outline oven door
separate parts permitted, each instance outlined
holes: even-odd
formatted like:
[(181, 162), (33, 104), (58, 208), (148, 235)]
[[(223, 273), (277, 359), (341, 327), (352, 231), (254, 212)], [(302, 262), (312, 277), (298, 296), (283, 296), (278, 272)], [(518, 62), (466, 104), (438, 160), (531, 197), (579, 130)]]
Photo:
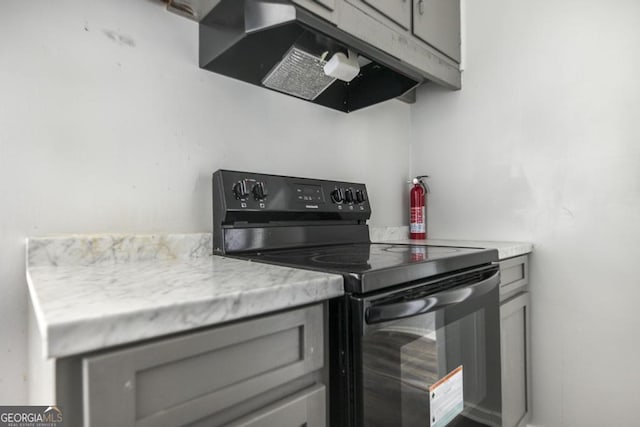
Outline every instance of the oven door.
[(496, 265), (444, 277), (438, 280), (369, 297), (358, 298), (352, 297), (351, 308), (353, 335), (352, 348), (354, 411), (351, 418), (356, 425), (373, 426), (428, 426), (433, 427), (456, 426), (501, 426), (501, 396), (499, 308), (499, 272)]

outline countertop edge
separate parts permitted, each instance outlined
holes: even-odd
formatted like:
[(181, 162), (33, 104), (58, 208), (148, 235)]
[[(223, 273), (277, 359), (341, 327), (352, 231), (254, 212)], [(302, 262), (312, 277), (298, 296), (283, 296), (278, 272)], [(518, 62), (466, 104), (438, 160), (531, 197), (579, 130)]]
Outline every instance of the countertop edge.
[[(115, 234), (70, 235), (25, 238), (25, 273), (35, 326), (29, 333), (38, 334), (37, 341), (41, 343), (40, 357), (47, 359), (77, 355), (195, 330), (324, 301), (344, 295), (343, 276), (251, 262), (211, 254), (211, 233), (175, 234), (153, 233), (139, 235)], [(171, 292), (176, 285), (185, 291)], [(71, 310), (68, 315), (60, 315), (61, 310)]]
[[(156, 339), (175, 334), (192, 332), (202, 328), (213, 327), (240, 320), (247, 319), (279, 311), (325, 301), (343, 295), (343, 279), (341, 275), (326, 274), (326, 277), (311, 280), (305, 284), (298, 283), (286, 284), (276, 287), (263, 288), (199, 300), (173, 307), (162, 307), (114, 316), (97, 317), (84, 320), (80, 329), (77, 322), (44, 325), (45, 333), (42, 337), (44, 358), (59, 358), (97, 351), (107, 350), (112, 347), (135, 344), (142, 341)], [(269, 298), (281, 293), (287, 293), (301, 286), (305, 288), (305, 294), (310, 297), (293, 300), (280, 300), (274, 298), (274, 304), (264, 304)], [(217, 310), (216, 306), (236, 306), (238, 310), (229, 315), (229, 310)], [(187, 322), (172, 322), (176, 317), (185, 318), (191, 317)], [(136, 334), (122, 333), (124, 331), (135, 330)], [(151, 320), (159, 323), (155, 329)], [(251, 301), (260, 302), (256, 308)], [(91, 330), (91, 335), (86, 334), (87, 329)], [(43, 325), (39, 325), (41, 335)]]
[(33, 311), (33, 315), (35, 318), (41, 344), (42, 353), (42, 357), (46, 359), (50, 358), (48, 342), (49, 340), (48, 326), (45, 320), (43, 311), (40, 305), (40, 301), (37, 295), (31, 276), (29, 269), (27, 267), (26, 272), (26, 278), (29, 295), (29, 297)]

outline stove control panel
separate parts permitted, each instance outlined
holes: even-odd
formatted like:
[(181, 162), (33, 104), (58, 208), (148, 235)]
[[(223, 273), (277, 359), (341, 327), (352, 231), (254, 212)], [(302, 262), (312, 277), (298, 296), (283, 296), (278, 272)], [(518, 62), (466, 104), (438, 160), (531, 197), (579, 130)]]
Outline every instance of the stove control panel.
[[(219, 170), (213, 174), (213, 198), (214, 210), (224, 215), (228, 212), (251, 212), (255, 214), (245, 216), (257, 222), (263, 217), (272, 222), (279, 218), (306, 220), (311, 219), (352, 219), (365, 220), (369, 218), (371, 213), (366, 186), (364, 184), (265, 174), (224, 170)], [(299, 218), (295, 217), (294, 213), (300, 213)], [(260, 216), (259, 212), (265, 212), (264, 216)]]

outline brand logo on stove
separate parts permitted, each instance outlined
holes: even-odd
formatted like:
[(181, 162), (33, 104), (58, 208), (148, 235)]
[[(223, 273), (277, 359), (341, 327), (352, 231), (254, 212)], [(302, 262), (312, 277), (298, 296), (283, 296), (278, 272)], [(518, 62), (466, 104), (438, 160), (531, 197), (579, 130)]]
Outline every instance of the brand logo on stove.
[(317, 205), (305, 205), (306, 208), (311, 209), (317, 209), (320, 207)]

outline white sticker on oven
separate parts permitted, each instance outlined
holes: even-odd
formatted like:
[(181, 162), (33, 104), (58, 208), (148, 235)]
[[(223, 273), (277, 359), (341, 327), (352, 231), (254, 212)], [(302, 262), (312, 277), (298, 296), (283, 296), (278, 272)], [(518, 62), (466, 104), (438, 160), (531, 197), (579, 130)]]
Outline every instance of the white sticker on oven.
[(429, 388), (430, 410), (430, 427), (444, 427), (463, 411), (464, 406), (463, 389), (463, 366), (459, 366), (435, 383)]

